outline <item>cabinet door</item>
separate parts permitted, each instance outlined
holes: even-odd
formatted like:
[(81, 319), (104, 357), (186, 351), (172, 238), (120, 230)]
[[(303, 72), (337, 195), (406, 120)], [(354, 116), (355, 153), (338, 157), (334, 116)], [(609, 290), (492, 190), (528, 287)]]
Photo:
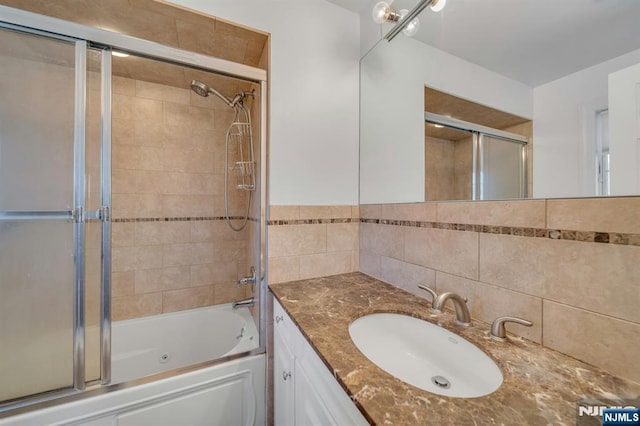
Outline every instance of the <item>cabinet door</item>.
[(277, 326), (274, 329), (274, 415), (275, 425), (280, 426), (295, 426), (294, 417), (294, 358)]
[(296, 392), (295, 399), (295, 425), (318, 426), (339, 425), (331, 415), (329, 409), (325, 404), (316, 391), (312, 381), (300, 364), (297, 363), (295, 374), (295, 388)]

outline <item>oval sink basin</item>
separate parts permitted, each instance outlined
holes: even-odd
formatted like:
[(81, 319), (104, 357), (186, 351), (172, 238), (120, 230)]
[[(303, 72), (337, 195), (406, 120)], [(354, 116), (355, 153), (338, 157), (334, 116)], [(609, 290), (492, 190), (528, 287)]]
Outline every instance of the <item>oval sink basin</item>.
[(490, 394), (499, 388), (503, 380), (501, 371), (492, 359), (474, 345), (463, 338), (441, 327), (423, 320), (404, 315), (388, 313), (369, 314), (352, 322), (349, 328), (351, 338), (360, 351), (376, 365), (397, 378), (418, 388), (434, 393), (451, 397), (466, 398), (478, 397)]

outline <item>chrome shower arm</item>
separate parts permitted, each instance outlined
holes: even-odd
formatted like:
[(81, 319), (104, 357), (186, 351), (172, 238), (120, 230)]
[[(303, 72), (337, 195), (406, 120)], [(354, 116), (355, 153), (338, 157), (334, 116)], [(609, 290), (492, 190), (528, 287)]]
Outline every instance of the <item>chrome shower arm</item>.
[(208, 89), (210, 93), (212, 93), (218, 97), (230, 107), (233, 108), (235, 103), (230, 100), (225, 96), (216, 90), (216, 89), (209, 87)]

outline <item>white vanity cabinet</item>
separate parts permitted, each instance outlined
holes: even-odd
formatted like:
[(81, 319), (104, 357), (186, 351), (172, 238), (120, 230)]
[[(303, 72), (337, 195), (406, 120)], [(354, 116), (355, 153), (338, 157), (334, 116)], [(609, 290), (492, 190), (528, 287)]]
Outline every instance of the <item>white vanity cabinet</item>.
[(275, 426), (346, 425), (367, 425), (368, 423), (323, 363), (280, 304), (274, 299), (274, 408)]

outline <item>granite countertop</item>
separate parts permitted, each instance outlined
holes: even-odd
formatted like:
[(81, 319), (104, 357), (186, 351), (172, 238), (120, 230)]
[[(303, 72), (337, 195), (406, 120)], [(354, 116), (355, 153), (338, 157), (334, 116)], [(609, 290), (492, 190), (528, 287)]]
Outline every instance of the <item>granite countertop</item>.
[[(611, 375), (598, 368), (511, 334), (508, 342), (496, 342), (488, 337), (489, 325), (478, 322), (468, 329), (454, 325), (454, 314), (448, 313), (437, 316), (430, 314), (428, 301), (361, 273), (350, 273), (341, 275), (270, 285), (271, 291), (288, 313), (337, 380), (371, 424), (386, 425), (430, 424), (439, 425), (493, 424), (516, 425), (572, 425), (576, 424), (577, 402), (586, 397), (604, 400), (612, 395), (637, 398), (640, 394), (640, 385)], [(504, 377), (503, 385), (492, 394), (477, 398), (454, 398), (433, 394), (405, 383), (385, 372), (371, 362), (358, 350), (349, 337), (348, 327), (351, 322), (364, 315), (379, 312), (403, 313), (438, 324), (475, 344), (493, 359), (501, 369)]]

